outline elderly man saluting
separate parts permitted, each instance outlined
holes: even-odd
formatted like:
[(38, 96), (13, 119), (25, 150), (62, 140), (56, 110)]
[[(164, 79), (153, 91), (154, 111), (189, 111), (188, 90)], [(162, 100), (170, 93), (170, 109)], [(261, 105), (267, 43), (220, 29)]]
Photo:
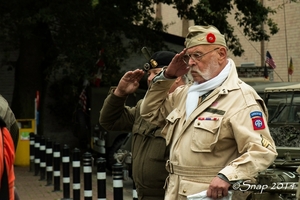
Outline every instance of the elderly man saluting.
[[(154, 78), (141, 106), (141, 114), (146, 120), (163, 128), (162, 133), (165, 137), (166, 143), (170, 148), (170, 157), (166, 164), (169, 175), (166, 181), (166, 187), (165, 200), (177, 200), (186, 199), (190, 195), (205, 191), (207, 196), (215, 199), (219, 199), (228, 196), (228, 190), (230, 186), (238, 181), (254, 181), (257, 174), (270, 166), (277, 156), (276, 148), (267, 124), (268, 118), (267, 109), (263, 101), (252, 87), (241, 81), (238, 77), (234, 61), (227, 57), (227, 45), (224, 37), (215, 26), (191, 26), (185, 42), (186, 48), (174, 57), (170, 64)], [(193, 76), (194, 83), (180, 88), (169, 96), (167, 92), (177, 77), (189, 72)]]

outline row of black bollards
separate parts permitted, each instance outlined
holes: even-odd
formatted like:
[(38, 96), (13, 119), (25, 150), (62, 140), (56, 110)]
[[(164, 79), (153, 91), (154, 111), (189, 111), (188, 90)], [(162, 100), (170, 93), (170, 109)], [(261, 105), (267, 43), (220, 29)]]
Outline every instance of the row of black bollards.
[[(81, 161), (80, 157), (81, 153), (79, 149), (75, 148), (72, 153), (72, 166), (70, 166), (70, 150), (67, 144), (62, 147), (62, 158), (61, 155), (61, 147), (59, 143), (53, 143), (50, 139), (46, 139), (42, 136), (31, 133), (30, 136), (30, 171), (34, 171), (35, 176), (40, 176), (40, 180), (46, 180), (46, 186), (52, 185), (52, 179), (54, 188), (53, 192), (62, 190), (60, 190), (61, 177), (62, 179), (63, 187), (63, 196), (62, 200), (66, 200), (71, 199), (70, 194), (71, 188), (70, 171), (70, 167), (72, 167), (72, 173), (73, 183), (72, 187), (74, 200), (81, 200)], [(92, 186), (92, 174), (93, 158), (91, 153), (87, 152), (82, 155), (82, 164), (84, 188), (83, 187), (84, 195), (84, 200), (92, 200), (93, 195)], [(97, 159), (97, 200), (106, 200), (106, 162), (104, 158), (101, 157)], [(123, 200), (123, 168), (122, 164), (117, 163), (112, 166), (113, 186), (113, 190), (114, 200)], [(135, 191), (133, 187), (133, 200), (137, 199)], [(61, 164), (62, 166), (62, 177), (61, 176)]]
[(50, 186), (52, 184), (53, 170), (53, 143), (52, 141), (48, 139), (46, 142), (46, 170), (47, 184), (45, 185)]
[(63, 195), (64, 199), (69, 199), (70, 197), (70, 164), (69, 147), (66, 145), (64, 145), (62, 155), (63, 155), (62, 159), (63, 175)]
[(83, 164), (84, 182), (84, 198), (87, 200), (92, 200), (92, 157), (90, 153), (85, 153), (83, 156)]
[(104, 200), (106, 197), (106, 162), (104, 158), (100, 157), (97, 161), (97, 184), (98, 196), (97, 196), (99, 200)]
[(113, 196), (116, 198), (114, 199), (122, 200), (123, 198), (123, 167), (120, 163), (120, 165), (114, 165), (113, 168), (112, 177), (113, 175), (113, 184), (114, 194), (117, 196)]
[(45, 149), (46, 151), (45, 145), (45, 141), (46, 141), (44, 137), (41, 137), (40, 140), (39, 150), (40, 150), (39, 154), (40, 166), (40, 180), (45, 180), (46, 165), (45, 160)]
[(75, 150), (74, 148), (73, 155), (72, 167), (73, 169), (73, 194), (74, 200), (80, 200), (80, 188), (81, 190), (80, 183), (80, 150), (76, 148)]
[(54, 143), (53, 150), (53, 175), (54, 187), (54, 191), (60, 191), (60, 179), (61, 175), (60, 166), (60, 144), (58, 143)]
[(34, 146), (34, 164), (35, 174), (33, 175), (37, 176), (39, 172), (40, 166), (40, 158), (39, 154), (40, 150), (39, 151), (40, 145), (40, 137), (35, 137)]

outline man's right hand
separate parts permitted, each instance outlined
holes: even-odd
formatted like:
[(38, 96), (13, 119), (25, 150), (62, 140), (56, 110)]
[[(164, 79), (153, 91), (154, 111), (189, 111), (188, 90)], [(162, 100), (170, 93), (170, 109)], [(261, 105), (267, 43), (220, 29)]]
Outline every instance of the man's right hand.
[(189, 69), (190, 69), (188, 65), (184, 63), (183, 58), (186, 52), (186, 49), (183, 50), (183, 51), (175, 55), (171, 62), (166, 69), (164, 73), (164, 76), (167, 78), (175, 78), (180, 77), (187, 73), (188, 73)]
[(138, 89), (140, 80), (141, 80), (144, 75), (144, 71), (140, 69), (135, 69), (137, 70), (126, 72), (120, 80), (117, 87), (114, 92), (115, 95), (121, 97), (123, 97), (133, 93)]

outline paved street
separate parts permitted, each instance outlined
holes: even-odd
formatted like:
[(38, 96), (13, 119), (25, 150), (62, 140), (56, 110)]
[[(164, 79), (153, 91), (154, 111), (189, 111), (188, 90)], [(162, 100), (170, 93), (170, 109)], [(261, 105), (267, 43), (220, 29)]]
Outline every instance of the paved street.
[[(46, 186), (47, 182), (46, 180), (40, 180), (40, 176), (35, 176), (33, 171), (29, 171), (29, 166), (15, 166), (15, 172), (16, 178), (15, 185), (21, 200), (62, 200), (67, 198), (64, 198), (62, 189), (63, 189), (62, 179), (61, 178), (60, 191), (54, 191), (53, 181), (51, 186)], [(133, 200), (132, 193), (132, 179), (123, 182), (123, 194), (124, 200)], [(108, 172), (106, 175), (106, 200), (113, 200), (113, 184), (112, 177)], [(97, 200), (97, 187), (96, 166), (93, 169), (92, 183), (93, 191), (93, 200)], [(84, 200), (84, 181), (82, 173), (81, 182), (81, 200)], [(73, 196), (72, 185), (72, 181), (71, 179), (70, 189), (71, 187), (70, 196), (71, 200)], [(72, 177), (72, 174), (69, 176)]]

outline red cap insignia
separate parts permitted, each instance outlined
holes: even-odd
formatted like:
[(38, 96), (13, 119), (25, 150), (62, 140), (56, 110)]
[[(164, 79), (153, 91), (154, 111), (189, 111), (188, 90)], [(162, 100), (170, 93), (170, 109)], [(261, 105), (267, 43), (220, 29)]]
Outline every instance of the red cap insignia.
[(215, 35), (213, 33), (209, 33), (209, 35), (208, 33), (206, 37), (207, 41), (207, 42), (212, 43), (214, 43), (216, 39)]

